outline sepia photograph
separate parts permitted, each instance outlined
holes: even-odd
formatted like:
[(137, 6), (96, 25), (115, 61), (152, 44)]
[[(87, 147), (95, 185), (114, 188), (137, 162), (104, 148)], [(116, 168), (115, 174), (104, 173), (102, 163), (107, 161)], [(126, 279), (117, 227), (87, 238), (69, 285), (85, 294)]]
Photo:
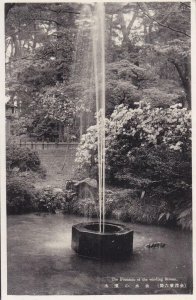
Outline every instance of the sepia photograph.
[(4, 53), (5, 79), (4, 100), (5, 146), (6, 200), (4, 215), (6, 228), (2, 238), (6, 252), (5, 271), (7, 285), (4, 296), (110, 295), (193, 295), (192, 175), (192, 99), (191, 76), (191, 18), (193, 3), (188, 1), (123, 1), (109, 2), (62, 1), (20, 2), (4, 2)]

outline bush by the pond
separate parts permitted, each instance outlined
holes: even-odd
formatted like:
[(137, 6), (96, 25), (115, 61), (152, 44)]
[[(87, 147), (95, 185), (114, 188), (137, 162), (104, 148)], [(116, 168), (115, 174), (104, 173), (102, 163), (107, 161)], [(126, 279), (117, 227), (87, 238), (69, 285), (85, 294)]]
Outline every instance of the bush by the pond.
[(185, 198), (180, 201), (181, 202), (177, 201), (176, 200), (175, 207), (174, 211), (177, 223), (177, 225), (184, 229), (192, 230), (192, 203), (191, 199), (187, 199)]
[(178, 213), (177, 220), (177, 224), (184, 229), (192, 230), (192, 208), (188, 208), (183, 210), (182, 211), (179, 215)]
[[(149, 205), (145, 208), (139, 201), (137, 210), (143, 211), (143, 216), (136, 217), (137, 220), (143, 219), (151, 222), (149, 214), (154, 215), (154, 199), (162, 199), (170, 207), (168, 211), (158, 211), (161, 215), (160, 219), (154, 216), (151, 220), (156, 220), (162, 222), (169, 222), (174, 219), (179, 224), (186, 228), (191, 224), (191, 212), (185, 210), (191, 206), (191, 187), (192, 183), (191, 160), (191, 113), (185, 109), (180, 109), (176, 107), (166, 109), (145, 107), (136, 109), (130, 109), (123, 105), (119, 105), (114, 111), (109, 120), (106, 120), (106, 181), (111, 185), (139, 190), (140, 194), (144, 193), (144, 199), (147, 199)], [(97, 165), (97, 134), (96, 125), (88, 129), (79, 146), (76, 159), (82, 172), (86, 176), (85, 171), (89, 173), (92, 177), (97, 176), (98, 172)], [(151, 210), (146, 211), (147, 208), (152, 206)], [(135, 218), (131, 213), (132, 219)]]
[[(137, 192), (133, 190), (129, 189), (117, 189), (114, 191), (106, 190), (106, 204), (105, 209), (107, 218), (112, 218), (118, 220), (125, 221), (129, 221), (134, 223), (155, 224), (165, 224), (172, 220), (172, 217), (170, 215), (170, 221), (163, 218), (159, 221), (160, 213), (168, 213), (168, 209), (167, 204), (164, 200), (160, 201), (154, 201), (153, 205), (150, 203), (141, 202)], [(71, 208), (70, 212), (79, 215), (87, 217), (99, 217), (99, 203), (92, 199), (88, 198), (86, 199), (79, 199), (74, 201)]]
[(30, 184), (28, 180), (26, 182), (23, 178), (19, 177), (12, 176), (7, 178), (7, 214), (18, 214), (36, 212), (44, 212), (55, 213), (58, 209), (68, 213), (68, 204), (65, 191), (64, 193), (61, 189), (54, 188), (50, 186), (41, 189), (37, 189), (31, 184)]
[(137, 191), (130, 189), (122, 189), (112, 194), (108, 195), (107, 206), (106, 204), (108, 217), (110, 217), (124, 221), (127, 221), (135, 223), (152, 224), (159, 224), (163, 225), (172, 221), (172, 216), (167, 220), (165, 219), (159, 220), (161, 214), (164, 213), (164, 214), (168, 213), (169, 209), (167, 202), (163, 199), (149, 199), (143, 198), (142, 200)]
[(40, 212), (46, 212), (55, 213), (57, 209), (58, 210), (66, 210), (67, 205), (66, 201), (66, 197), (64, 192), (60, 189), (56, 189), (50, 186), (49, 186), (39, 190), (38, 197), (37, 210)]
[(88, 198), (84, 199), (79, 199), (79, 200), (74, 202), (71, 209), (71, 212), (74, 214), (86, 217), (98, 217), (99, 215), (99, 207), (97, 203), (92, 199), (91, 198)]
[[(106, 213), (106, 218), (136, 223), (166, 225), (175, 224), (187, 229), (191, 229), (192, 224), (191, 219), (191, 207), (186, 208), (186, 201), (176, 204), (175, 207), (171, 207), (170, 203), (163, 198), (163, 199), (144, 197), (141, 199), (140, 191), (133, 189), (112, 189), (110, 190), (106, 190), (106, 205), (105, 209)], [(37, 190), (30, 184), (20, 178), (12, 177), (7, 180), (7, 210), (8, 214), (18, 214), (34, 212), (45, 212), (54, 213), (60, 210), (65, 213), (69, 213), (87, 217), (99, 217), (99, 205), (98, 201), (90, 198), (81, 199), (76, 197), (74, 193), (72, 195), (71, 191), (65, 191), (50, 186)]]
[[(180, 188), (179, 180), (182, 181), (182, 186), (191, 185), (191, 117), (190, 112), (185, 109), (171, 108), (167, 109), (151, 108), (148, 106), (141, 109), (128, 109), (126, 106), (120, 105), (114, 111), (110, 119), (106, 121), (106, 180), (111, 182), (111, 184), (117, 181), (120, 183), (124, 181), (131, 184), (132, 182), (129, 177), (134, 177), (135, 171), (140, 170), (136, 173), (140, 175), (140, 179), (144, 178), (149, 181), (160, 180), (160, 174), (167, 172), (166, 179), (170, 178), (170, 181), (176, 181), (177, 180)], [(83, 136), (76, 155), (76, 161), (83, 172), (88, 169), (89, 171), (97, 167), (98, 162), (97, 157), (97, 127), (92, 125)], [(161, 181), (162, 186), (165, 183), (163, 179)], [(175, 167), (175, 171), (172, 172), (173, 167)], [(168, 162), (165, 161), (168, 156)], [(125, 175), (129, 178), (126, 180)]]
[(28, 148), (19, 147), (19, 146), (14, 143), (10, 142), (7, 144), (6, 151), (6, 160), (7, 170), (11, 170), (15, 168), (19, 169), (20, 171), (24, 171), (31, 170), (35, 172), (41, 171), (44, 172), (41, 168), (41, 163), (38, 154), (34, 151)]
[[(163, 197), (162, 199), (154, 197), (148, 197), (141, 199), (140, 192), (133, 189), (114, 189), (110, 190), (106, 190), (106, 204), (105, 206), (106, 218), (128, 222), (137, 223), (159, 225), (177, 225), (185, 229), (192, 229), (191, 214), (191, 208), (185, 209), (181, 202), (178, 209), (178, 205), (174, 206)], [(90, 198), (84, 199), (75, 199), (71, 204), (69, 212), (78, 215), (88, 217), (99, 217), (99, 204), (97, 200), (96, 201)]]
[(11, 177), (7, 179), (7, 213), (10, 214), (19, 214), (32, 212), (37, 210), (37, 193), (35, 189), (32, 185), (20, 178), (12, 177)]

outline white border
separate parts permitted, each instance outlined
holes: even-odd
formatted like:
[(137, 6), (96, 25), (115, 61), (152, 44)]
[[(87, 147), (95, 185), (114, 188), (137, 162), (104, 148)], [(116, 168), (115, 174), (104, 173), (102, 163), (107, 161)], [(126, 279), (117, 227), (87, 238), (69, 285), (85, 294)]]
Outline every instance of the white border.
[[(191, 16), (192, 18), (192, 32), (191, 36), (192, 44), (192, 57), (191, 61), (192, 69), (192, 116), (193, 138), (193, 150), (192, 154), (193, 163), (193, 228), (195, 228), (195, 223), (194, 218), (196, 215), (196, 204), (194, 203), (194, 199), (196, 199), (196, 192), (194, 187), (196, 186), (196, 120), (195, 116), (196, 108), (196, 56), (195, 52), (196, 48), (196, 0), (187, 1), (169, 0), (156, 1), (158, 0), (140, 0), (136, 1), (132, 0), (126, 1), (106, 0), (108, 1), (98, 0), (97, 1), (75, 0), (70, 1), (64, 0), (53, 0), (55, 1), (47, 0), (35, 0), (27, 1), (21, 0), (5, 1), (3, 0), (0, 4), (0, 18), (1, 22), (0, 31), (1, 44), (0, 51), (0, 87), (1, 91), (0, 104), (0, 146), (0, 171), (1, 205), (1, 240), (2, 238), (1, 247), (1, 269), (2, 299), (12, 300), (19, 299), (17, 300), (40, 299), (44, 300), (47, 299), (75, 299), (92, 299), (96, 298), (103, 299), (118, 299), (119, 297), (125, 300), (132, 299), (170, 299), (170, 297), (173, 299), (194, 299), (196, 295), (195, 291), (196, 283), (196, 273), (195, 264), (193, 264), (193, 295), (115, 295), (101, 295), (83, 296), (85, 295), (77, 296), (62, 295), (36, 296), (13, 296), (7, 295), (7, 263), (6, 265), (7, 257), (7, 230), (6, 207), (6, 191), (5, 172), (6, 168), (5, 157), (5, 95), (4, 97), (5, 89), (5, 76), (4, 43), (4, 3), (12, 2), (17, 3), (32, 3), (73, 2), (78, 2), (82, 3), (91, 2), (191, 2), (192, 8)], [(193, 232), (193, 249), (195, 250), (196, 234), (194, 229)], [(193, 262), (196, 261), (196, 254), (193, 250)]]

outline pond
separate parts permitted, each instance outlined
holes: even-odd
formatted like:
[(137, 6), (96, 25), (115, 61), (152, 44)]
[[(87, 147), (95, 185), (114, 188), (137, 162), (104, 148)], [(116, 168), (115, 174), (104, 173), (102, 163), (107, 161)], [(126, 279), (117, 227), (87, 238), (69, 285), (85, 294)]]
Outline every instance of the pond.
[[(77, 256), (71, 248), (71, 229), (73, 224), (89, 221), (85, 218), (69, 215), (58, 214), (54, 215), (48, 214), (30, 214), (26, 215), (8, 216), (8, 295), (73, 295), (120, 294), (163, 294), (170, 293), (183, 294), (192, 293), (192, 237), (190, 232), (183, 232), (180, 230), (154, 226), (126, 223), (126, 225), (134, 230), (133, 256), (128, 260), (116, 262), (102, 262), (87, 259)], [(148, 248), (144, 245), (154, 242), (161, 242), (167, 244), (162, 248)]]

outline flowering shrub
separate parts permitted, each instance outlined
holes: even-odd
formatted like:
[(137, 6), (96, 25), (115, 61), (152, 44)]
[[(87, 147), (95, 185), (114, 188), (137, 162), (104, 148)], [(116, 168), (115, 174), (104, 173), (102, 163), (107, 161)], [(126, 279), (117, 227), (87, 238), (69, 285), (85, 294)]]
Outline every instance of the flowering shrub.
[[(136, 149), (141, 147), (145, 148), (158, 149), (158, 146), (163, 145), (166, 147), (167, 151), (173, 151), (173, 153), (181, 153), (185, 155), (191, 151), (191, 117), (190, 112), (185, 109), (180, 109), (176, 107), (166, 109), (158, 108), (151, 109), (149, 105), (146, 106), (142, 109), (128, 109), (125, 105), (120, 105), (116, 107), (109, 120), (106, 118), (106, 167), (110, 169), (112, 164), (112, 163), (121, 164), (126, 164), (132, 160), (135, 160), (133, 154)], [(97, 133), (96, 126), (91, 126), (83, 136), (76, 155), (76, 161), (81, 169), (89, 169), (97, 164)]]
[[(145, 191), (145, 195), (151, 202), (155, 198), (165, 199), (169, 204), (170, 209), (173, 213), (172, 217), (179, 221), (179, 213), (184, 216), (183, 211), (188, 207), (191, 202), (191, 116), (190, 111), (184, 109), (180, 109), (176, 106), (165, 109), (157, 108), (152, 108), (147, 105), (142, 108), (134, 109), (130, 109), (123, 105), (119, 105), (115, 109), (110, 118), (106, 120), (106, 182), (112, 185), (117, 185), (139, 190), (141, 195), (142, 191)], [(97, 138), (96, 125), (88, 129), (87, 134), (83, 136), (77, 152), (76, 160), (84, 175), (86, 169), (93, 176), (98, 173), (97, 164)], [(182, 208), (181, 199), (186, 199), (187, 202)], [(171, 213), (168, 211), (163, 211), (166, 216)]]
[(174, 106), (167, 109), (157, 108), (152, 108), (148, 105), (143, 108), (133, 109), (129, 109), (123, 105), (119, 105), (114, 111), (111, 116), (109, 129), (112, 134), (112, 138), (120, 136), (123, 136), (131, 141), (131, 148), (135, 146), (155, 146), (161, 144), (166, 144), (170, 149), (182, 151), (190, 150), (191, 143), (190, 140), (191, 117), (190, 112), (185, 109), (180, 109)]

